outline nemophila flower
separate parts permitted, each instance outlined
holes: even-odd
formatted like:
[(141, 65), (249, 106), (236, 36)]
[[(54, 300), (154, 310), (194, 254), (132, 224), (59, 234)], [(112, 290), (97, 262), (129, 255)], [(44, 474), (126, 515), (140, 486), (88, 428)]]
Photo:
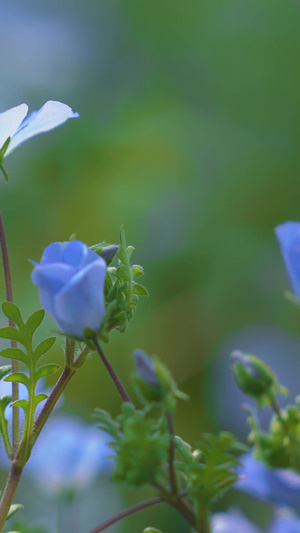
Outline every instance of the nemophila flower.
[(248, 520), (239, 510), (234, 509), (227, 512), (223, 512), (217, 513), (212, 517), (212, 533), (251, 533), (262, 533), (260, 529), (255, 525)]
[(244, 466), (238, 472), (241, 476), (235, 485), (236, 489), (243, 491), (261, 500), (281, 506), (286, 506), (300, 509), (300, 475), (290, 470), (281, 468), (273, 470), (266, 467), (263, 462), (259, 461), (251, 454), (246, 454), (239, 459)]
[(25, 471), (42, 491), (49, 496), (72, 495), (88, 488), (96, 478), (100, 471), (108, 470), (111, 466), (111, 460), (106, 457), (112, 454), (107, 442), (112, 439), (106, 434), (93, 425), (86, 424), (76, 417), (61, 415), (53, 418), (47, 422), (34, 447)]
[(98, 333), (105, 316), (104, 291), (104, 284), (106, 273), (106, 261), (80, 241), (76, 240), (70, 242), (61, 243), (57, 242), (50, 244), (43, 253), (40, 264), (34, 263), (35, 268), (32, 274), (32, 281), (39, 288), (41, 303), (44, 308), (56, 321), (63, 333), (84, 339), (84, 330), (88, 328)]
[(17, 147), (30, 138), (41, 133), (49, 131), (59, 126), (71, 118), (76, 118), (80, 116), (67, 105), (57, 101), (48, 101), (38, 111), (34, 111), (27, 116), (28, 110), (28, 106), (24, 104), (19, 105), (4, 112), (0, 113), (0, 154), (2, 148), (8, 139), (10, 140), (2, 156), (2, 159), (11, 153)]
[(287, 509), (279, 509), (276, 513), (275, 518), (269, 525), (267, 532), (270, 533), (300, 533), (300, 518), (289, 510)]
[(286, 267), (295, 295), (300, 299), (300, 222), (289, 221), (275, 227), (275, 233), (278, 240)]

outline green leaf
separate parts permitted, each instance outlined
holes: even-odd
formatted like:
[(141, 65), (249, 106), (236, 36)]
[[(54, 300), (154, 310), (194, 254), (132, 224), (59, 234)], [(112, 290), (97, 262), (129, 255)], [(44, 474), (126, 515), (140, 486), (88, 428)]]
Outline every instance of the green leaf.
[(9, 176), (7, 172), (2, 163), (0, 163), (0, 170), (1, 170), (5, 180), (8, 184), (9, 181)]
[[(6, 348), (0, 352), (0, 356), (1, 355), (6, 358), (13, 359), (20, 361), (24, 363), (28, 366), (28, 358), (27, 354), (20, 349), (18, 348)], [(16, 328), (12, 328), (10, 329), (14, 329)]]
[(49, 397), (47, 396), (49, 395), (42, 393), (37, 394), (34, 398), (34, 403), (35, 407), (41, 402)]
[(14, 303), (10, 302), (4, 302), (2, 305), (3, 314), (13, 322), (20, 328), (22, 327), (23, 323), (23, 322), (19, 308)]
[(4, 365), (6, 366), (1, 366), (0, 369), (0, 380), (4, 378), (5, 376), (6, 375), (11, 371), (12, 367), (11, 365)]
[(162, 533), (162, 531), (152, 527), (148, 527), (142, 531), (144, 532), (142, 533)]
[(138, 265), (132, 265), (131, 268), (132, 277), (133, 279), (137, 279), (142, 276), (144, 275), (144, 270), (142, 266)]
[(42, 378), (50, 375), (56, 372), (60, 367), (59, 365), (55, 364), (48, 364), (41, 366), (36, 372), (35, 377), (37, 381)]
[(30, 385), (30, 379), (27, 375), (22, 372), (14, 372), (5, 378), (4, 381), (9, 382), (16, 382), (24, 384), (28, 389)]
[(149, 293), (146, 288), (142, 285), (135, 283), (134, 282), (133, 289), (133, 293), (139, 296), (149, 296)]
[(42, 355), (43, 355), (52, 348), (52, 347), (56, 340), (56, 337), (49, 337), (45, 339), (35, 348), (34, 353), (34, 358), (36, 362)]
[(9, 519), (20, 510), (24, 508), (24, 506), (20, 504), (12, 504), (10, 508), (8, 514), (6, 518), (6, 522)]
[(12, 400), (12, 396), (11, 395), (7, 395), (0, 398), (0, 412), (1, 410), (4, 414), (4, 411), (9, 404)]
[(23, 337), (18, 329), (9, 326), (9, 327), (0, 328), (0, 338), (11, 339), (9, 340), (14, 340), (23, 344)]
[(28, 334), (31, 339), (35, 331), (39, 326), (43, 320), (45, 313), (46, 312), (42, 309), (33, 313), (28, 319), (25, 325), (27, 333)]
[(11, 407), (20, 407), (26, 412), (29, 406), (29, 404), (28, 400), (19, 400), (12, 402)]

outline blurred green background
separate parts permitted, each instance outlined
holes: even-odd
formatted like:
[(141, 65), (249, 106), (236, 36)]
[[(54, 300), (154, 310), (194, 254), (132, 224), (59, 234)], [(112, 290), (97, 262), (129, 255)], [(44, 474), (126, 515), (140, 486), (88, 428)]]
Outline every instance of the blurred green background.
[[(282, 297), (288, 283), (273, 231), (275, 224), (299, 218), (300, 174), (300, 74), (299, 63), (300, 35), (300, 3), (295, 0), (214, 0), (150, 0), (76, 0), (55, 0), (50, 3), (13, 0), (1, 8), (0, 31), (1, 77), (1, 112), (24, 101), (36, 110), (48, 99), (62, 100), (80, 113), (80, 118), (51, 133), (31, 141), (7, 159), (6, 166), (11, 178), (10, 186), (1, 185), (0, 202), (7, 232), (16, 301), (28, 315), (39, 305), (38, 293), (29, 280), (32, 268), (28, 258), (38, 261), (45, 246), (56, 240), (67, 240), (72, 233), (91, 246), (99, 241), (118, 242), (119, 225), (125, 224), (128, 241), (135, 246), (134, 261), (145, 266), (144, 282), (151, 296), (143, 301), (126, 335), (114, 334), (105, 351), (128, 388), (133, 367), (132, 351), (138, 347), (162, 357), (180, 386), (192, 400), (179, 406), (176, 428), (183, 438), (197, 440), (201, 431), (231, 429), (245, 439), (245, 422), (238, 405), (241, 399), (228, 371), (228, 353), (235, 348), (244, 348), (263, 356), (266, 351), (271, 364), (281, 372), (279, 379), (299, 391), (295, 377), (299, 371), (299, 312)], [(97, 357), (89, 360), (71, 384), (65, 396), (64, 410), (88, 420), (94, 407), (100, 406), (117, 414), (120, 401)], [(185, 527), (173, 510), (159, 508), (133, 517), (111, 531), (121, 532), (140, 531), (147, 525), (161, 527), (165, 533), (183, 533)], [(118, 510), (138, 500), (143, 495), (133, 489), (116, 494)], [(91, 518), (90, 528), (108, 516), (107, 506), (101, 504), (100, 490), (95, 517)], [(49, 318), (43, 331), (55, 327)], [(55, 354), (57, 361), (63, 360), (60, 347)], [(1, 298), (6, 298), (2, 281)]]

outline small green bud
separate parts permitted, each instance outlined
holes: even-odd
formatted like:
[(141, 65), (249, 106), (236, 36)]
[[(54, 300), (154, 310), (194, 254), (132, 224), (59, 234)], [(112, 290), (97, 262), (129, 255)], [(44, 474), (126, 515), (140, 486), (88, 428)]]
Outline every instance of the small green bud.
[(168, 410), (173, 411), (177, 399), (188, 399), (188, 396), (178, 390), (176, 385), (168, 370), (167, 369), (156, 356), (150, 357), (141, 350), (136, 350), (134, 353), (135, 361), (137, 372), (133, 377), (142, 401), (163, 403)]
[(264, 404), (270, 406), (276, 399), (275, 393), (278, 392), (285, 395), (287, 393), (286, 389), (278, 384), (276, 376), (270, 367), (260, 359), (254, 355), (250, 354), (246, 354), (237, 350), (231, 353), (231, 366), (234, 378), (238, 386), (245, 394), (254, 398), (261, 409)]

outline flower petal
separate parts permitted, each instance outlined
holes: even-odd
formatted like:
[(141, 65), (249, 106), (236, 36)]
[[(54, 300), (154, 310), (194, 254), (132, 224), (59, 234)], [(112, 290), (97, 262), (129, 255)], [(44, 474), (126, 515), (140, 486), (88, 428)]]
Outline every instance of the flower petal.
[(277, 238), (281, 249), (282, 254), (295, 295), (300, 299), (300, 223), (298, 222), (289, 221), (276, 227), (275, 232)]
[(99, 259), (99, 256), (80, 241), (75, 240), (70, 242), (66, 243), (62, 256), (61, 261), (71, 265), (77, 269), (83, 268), (90, 263)]
[(98, 259), (76, 274), (68, 285), (57, 294), (54, 299), (54, 317), (63, 331), (68, 334), (83, 338), (83, 333), (85, 328), (90, 328), (98, 331), (105, 315), (105, 308), (103, 296), (103, 290), (106, 271), (106, 263), (102, 258), (98, 257)]
[(11, 141), (5, 155), (10, 153), (18, 146), (28, 139), (36, 135), (53, 129), (62, 124), (71, 118), (76, 118), (80, 115), (72, 111), (72, 110), (68, 105), (55, 101), (47, 101), (41, 108), (41, 109), (30, 114), (26, 120), (21, 124)]
[(56, 262), (60, 262), (62, 257), (63, 251), (65, 247), (63, 243), (61, 242), (54, 242), (49, 245), (44, 251), (41, 260), (41, 264), (51, 263)]
[(5, 142), (9, 138), (7, 137), (12, 137), (26, 116), (28, 112), (28, 106), (24, 103), (20, 105), (12, 108), (0, 114), (0, 149)]
[(56, 293), (67, 283), (74, 273), (74, 269), (68, 265), (61, 263), (49, 263), (45, 265), (37, 265), (32, 272), (32, 280), (35, 285), (38, 286), (40, 293), (40, 297), (41, 303), (45, 310), (55, 318), (53, 306), (53, 299)]

